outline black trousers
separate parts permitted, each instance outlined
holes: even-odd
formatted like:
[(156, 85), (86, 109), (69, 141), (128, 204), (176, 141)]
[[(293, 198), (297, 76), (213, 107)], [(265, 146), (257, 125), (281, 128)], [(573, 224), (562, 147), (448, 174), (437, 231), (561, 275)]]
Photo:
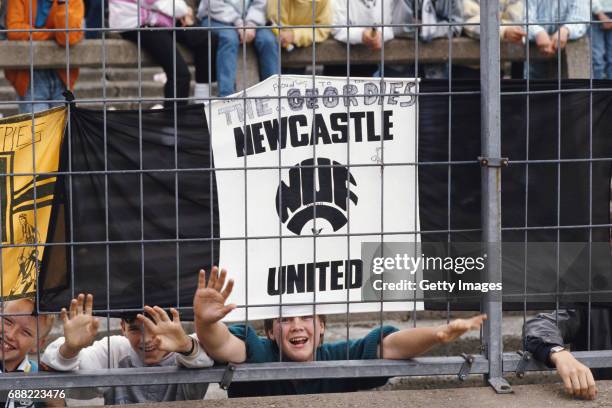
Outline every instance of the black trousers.
[[(185, 98), (189, 97), (190, 81), (190, 73), (186, 62), (178, 50), (176, 48), (176, 72), (174, 67), (173, 54), (173, 37), (172, 30), (166, 31), (140, 31), (140, 38), (141, 49), (146, 51), (163, 69), (167, 77), (167, 81), (164, 88), (164, 98), (174, 98), (174, 88), (176, 82), (176, 98)], [(209, 67), (212, 71), (211, 81), (215, 81), (215, 57), (216, 53), (215, 40), (211, 38), (211, 44), (209, 44), (208, 35), (205, 31), (184, 30), (176, 29), (176, 42), (185, 46), (192, 52), (194, 58), (196, 83), (209, 83)], [(138, 36), (138, 31), (127, 31), (121, 33), (122, 37), (137, 44)], [(168, 108), (173, 106), (173, 102), (165, 100), (163, 106)], [(208, 58), (210, 45), (214, 46), (210, 51), (212, 62)], [(177, 101), (177, 104), (186, 104), (188, 101)]]

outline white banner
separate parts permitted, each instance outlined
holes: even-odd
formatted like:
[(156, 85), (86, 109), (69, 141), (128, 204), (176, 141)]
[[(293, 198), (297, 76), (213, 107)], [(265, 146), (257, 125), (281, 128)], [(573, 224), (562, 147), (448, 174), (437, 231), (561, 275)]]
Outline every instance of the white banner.
[[(228, 321), (277, 317), (283, 304), (282, 315), (330, 314), (352, 312), (380, 311), (381, 303), (364, 295), (366, 278), (370, 276), (371, 265), (361, 265), (361, 242), (419, 242), (419, 225), (417, 164), (417, 81), (413, 79), (350, 78), (322, 77), (302, 76), (274, 76), (247, 90), (247, 99), (219, 100), (206, 109), (212, 140), (219, 206), (220, 266), (227, 269), (236, 283), (230, 301), (241, 306), (226, 317)], [(406, 300), (384, 303), (384, 311), (404, 311), (422, 307), (422, 303)]]

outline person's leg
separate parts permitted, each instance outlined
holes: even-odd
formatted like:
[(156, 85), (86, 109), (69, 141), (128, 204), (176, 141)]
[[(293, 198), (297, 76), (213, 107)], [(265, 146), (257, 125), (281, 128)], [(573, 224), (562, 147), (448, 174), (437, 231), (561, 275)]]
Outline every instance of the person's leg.
[(552, 76), (550, 71), (551, 63), (547, 62), (530, 62), (530, 64), (525, 64), (525, 80), (527, 77), (527, 70), (529, 70), (529, 80), (548, 79), (553, 79), (556, 75), (556, 70), (554, 76)]
[(51, 98), (53, 83), (53, 75), (49, 75), (52, 70), (47, 69), (33, 70), (33, 76), (30, 81), (26, 94), (22, 97), (18, 96), (18, 101), (28, 101), (31, 103), (19, 104), (19, 113), (26, 113), (37, 112), (49, 109), (52, 105), (48, 102)]
[(606, 50), (605, 37), (604, 32), (601, 28), (599, 24), (591, 24), (592, 38), (592, 56), (593, 78), (596, 79), (603, 79), (605, 71), (606, 63), (605, 54)]
[(449, 63), (433, 63), (431, 64), (423, 64), (423, 69), (425, 73), (425, 77), (429, 79), (449, 79)]
[[(173, 55), (173, 37), (171, 32), (167, 31), (142, 31), (140, 34), (140, 40), (141, 48), (146, 51), (153, 59), (158, 64), (162, 67), (167, 77), (167, 81), (164, 87), (164, 98), (174, 98), (175, 82), (176, 84), (176, 98), (186, 98), (189, 94), (190, 74), (187, 65), (177, 48), (176, 51), (176, 65), (174, 64)], [(138, 33), (134, 31), (120, 33), (125, 38), (133, 42), (137, 43)], [(164, 101), (164, 107), (169, 108), (173, 106), (173, 101)], [(184, 104), (187, 102), (182, 100), (179, 104)]]
[(603, 39), (605, 43), (605, 58), (604, 56), (605, 64), (605, 72), (607, 79), (612, 79), (612, 30), (606, 30), (603, 35)]
[[(85, 18), (86, 24), (86, 28), (102, 28), (103, 26), (102, 2), (106, 0), (88, 0), (86, 3), (86, 14)], [(96, 39), (101, 38), (101, 33), (98, 31), (88, 31), (84, 34), (86, 39)]]
[[(195, 68), (195, 82), (194, 93), (195, 103), (204, 103), (210, 96), (210, 82), (215, 81), (215, 69), (214, 69), (216, 57), (216, 37), (211, 35), (211, 47), (209, 47), (209, 35), (200, 31), (177, 31), (176, 36), (178, 42), (186, 46), (191, 52), (193, 56)], [(209, 48), (210, 50), (210, 61), (209, 58)], [(210, 70), (212, 75), (209, 77)]]
[[(226, 96), (235, 92), (235, 87), (238, 51), (240, 44), (238, 34), (234, 26), (222, 23), (211, 18), (209, 26), (217, 29), (211, 31), (217, 40), (216, 65), (216, 76), (219, 92), (219, 96)], [(208, 19), (203, 19), (200, 26), (209, 27)]]
[[(415, 64), (399, 65), (401, 64), (384, 64), (384, 73), (385, 77), (415, 77)], [(382, 65), (379, 65), (375, 71), (372, 76), (375, 77), (382, 77)], [(422, 67), (422, 65), (419, 66)]]
[(48, 107), (55, 107), (63, 105), (65, 100), (65, 96), (63, 94), (66, 89), (65, 85), (58, 74), (56, 70), (51, 71), (53, 77), (50, 79), (51, 83), (50, 89), (50, 93), (49, 97), (50, 101), (58, 101), (56, 102), (50, 102)]
[(261, 81), (279, 72), (279, 49), (276, 37), (273, 33), (271, 29), (257, 29), (254, 44), (258, 56), (259, 68), (259, 77)]

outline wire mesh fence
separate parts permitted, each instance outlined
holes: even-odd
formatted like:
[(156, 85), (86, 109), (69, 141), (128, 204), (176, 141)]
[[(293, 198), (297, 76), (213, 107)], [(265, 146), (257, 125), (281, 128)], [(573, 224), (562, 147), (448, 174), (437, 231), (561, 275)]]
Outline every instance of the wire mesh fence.
[[(110, 334), (100, 341), (106, 351), (98, 367), (67, 372), (5, 373), (0, 380), (2, 390), (220, 383), (224, 386), (261, 381), (363, 378), (423, 375), (484, 375), (497, 392), (510, 392), (507, 373), (547, 369), (540, 356), (558, 343), (557, 337), (531, 347), (532, 355), (503, 349), (503, 309), (520, 311), (526, 329), (538, 309), (558, 312), (537, 319), (573, 329), (574, 356), (589, 368), (612, 368), (612, 339), (602, 339), (609, 321), (610, 198), (610, 153), (605, 138), (608, 97), (604, 51), (608, 24), (605, 6), (596, 1), (343, 1), (339, 0), (210, 2), (190, 5), (181, 0), (40, 2), (8, 0), (5, 26), (0, 32), (12, 40), (1, 43), (5, 76), (0, 113), (30, 112), (21, 129), (4, 122), (2, 175), (3, 271), (18, 270), (16, 283), (1, 283), (4, 300), (34, 294), (36, 302), (16, 315), (55, 315), (81, 293), (94, 293), (93, 312), (107, 329), (142, 333), (141, 343), (133, 345), (143, 360), (149, 333), (132, 320), (147, 304), (173, 308), (191, 321), (198, 267), (219, 262), (236, 275), (234, 322), (246, 325), (263, 318), (276, 318), (282, 328), (297, 316), (339, 315), (345, 342), (338, 361), (292, 361), (280, 340), (277, 361), (188, 370), (120, 364)], [(377, 243), (373, 252), (391, 250), (382, 243), (413, 242), (408, 254), (486, 253), (486, 267), (474, 281), (504, 284), (504, 291), (408, 290), (399, 298), (363, 295), (368, 265), (363, 259), (365, 241)], [(389, 310), (403, 310), (416, 330), (426, 308), (444, 312), (447, 324), (458, 309), (487, 313), (477, 348), (462, 356), (416, 357), (409, 360), (386, 360), (383, 346), (370, 358), (352, 359), (350, 339), (365, 310), (381, 345)], [(65, 132), (55, 168), (41, 166), (40, 141), (48, 126), (33, 110), (66, 106)], [(41, 362), (47, 319), (37, 319), (27, 335), (39, 346), (32, 361)], [(263, 179), (273, 180), (272, 223), (259, 210)], [(35, 371), (14, 366), (13, 347), (4, 333), (3, 366), (6, 371)], [(3, 302), (3, 333), (22, 327)], [(22, 146), (31, 146), (18, 166), (14, 160)], [(317, 334), (319, 319), (313, 318), (304, 330)], [(442, 281), (454, 281), (446, 270), (435, 276)], [(302, 148), (303, 156), (294, 155), (284, 147)], [(353, 174), (366, 174), (366, 187)], [(365, 139), (374, 148), (358, 149)], [(236, 157), (224, 161), (225, 148)], [(572, 336), (563, 328), (563, 344)], [(471, 242), (469, 250), (456, 245)]]

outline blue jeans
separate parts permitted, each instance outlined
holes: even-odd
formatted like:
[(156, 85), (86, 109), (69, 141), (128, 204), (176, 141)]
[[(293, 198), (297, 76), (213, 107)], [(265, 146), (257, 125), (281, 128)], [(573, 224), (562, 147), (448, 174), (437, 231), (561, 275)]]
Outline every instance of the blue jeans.
[(34, 75), (30, 80), (30, 84), (24, 97), (18, 96), (18, 101), (29, 101), (33, 103), (27, 103), (19, 104), (19, 113), (27, 113), (43, 111), (64, 104), (61, 102), (50, 102), (53, 101), (64, 101), (65, 99), (62, 94), (66, 89), (64, 84), (54, 69), (37, 69), (33, 71)]
[[(210, 19), (210, 27), (225, 28), (220, 30), (212, 30), (212, 35), (216, 35), (218, 40), (217, 47), (216, 72), (219, 91), (219, 96), (226, 96), (235, 92), (235, 88), (237, 64), (238, 53), (240, 46), (238, 33), (234, 26)], [(278, 44), (275, 36), (270, 29), (257, 29), (254, 44), (258, 56), (260, 81), (270, 76), (278, 73), (278, 65), (279, 59), (278, 48)], [(209, 23), (209, 18), (204, 18), (201, 23), (201, 27), (208, 27)]]
[[(102, 28), (103, 26), (104, 17), (102, 13), (102, 2), (107, 0), (86, 0), (86, 13), (85, 18), (86, 24), (86, 28)], [(102, 37), (102, 36), (100, 31), (86, 31), (85, 36), (86, 39), (98, 39)], [(108, 9), (108, 6), (105, 7)]]
[(602, 30), (600, 24), (591, 24), (592, 34), (592, 51), (593, 79), (612, 79), (612, 30)]

